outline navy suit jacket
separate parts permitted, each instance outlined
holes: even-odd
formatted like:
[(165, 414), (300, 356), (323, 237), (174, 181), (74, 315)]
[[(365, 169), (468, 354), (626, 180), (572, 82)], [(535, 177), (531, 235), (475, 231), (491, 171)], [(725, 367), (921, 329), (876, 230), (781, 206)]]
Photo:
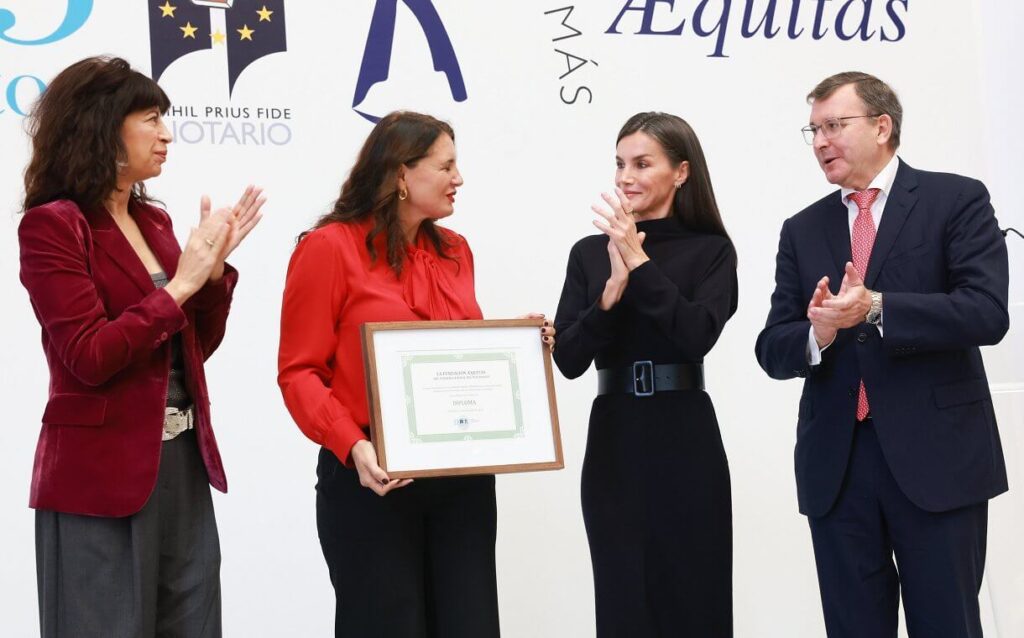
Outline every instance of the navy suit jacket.
[(834, 343), (823, 352), (821, 365), (809, 366), (807, 305), (818, 280), (828, 274), (834, 293), (852, 253), (847, 208), (837, 190), (784, 222), (777, 257), (776, 284), (766, 325), (756, 341), (756, 355), (761, 366), (773, 379), (805, 378), (798, 416), (795, 464), (800, 512), (813, 517), (825, 515), (835, 502), (845, 474), (854, 430), (859, 379), (863, 379), (879, 441), (891, 471), (903, 492), (920, 509), (937, 512), (981, 502), (1008, 490), (1004, 460), (979, 346), (997, 344), (1008, 329), (1008, 258), (985, 185), (968, 177), (915, 170), (901, 161), (880, 222), (865, 279), (866, 287), (883, 293), (882, 332), (867, 322), (839, 331)]

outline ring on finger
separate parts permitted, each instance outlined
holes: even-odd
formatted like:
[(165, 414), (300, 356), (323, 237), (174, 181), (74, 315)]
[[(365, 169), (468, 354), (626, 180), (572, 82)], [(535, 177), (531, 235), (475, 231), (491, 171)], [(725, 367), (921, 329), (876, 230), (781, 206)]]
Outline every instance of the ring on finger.
[(215, 247), (215, 242), (212, 240), (208, 238), (204, 238), (204, 242), (211, 248)]

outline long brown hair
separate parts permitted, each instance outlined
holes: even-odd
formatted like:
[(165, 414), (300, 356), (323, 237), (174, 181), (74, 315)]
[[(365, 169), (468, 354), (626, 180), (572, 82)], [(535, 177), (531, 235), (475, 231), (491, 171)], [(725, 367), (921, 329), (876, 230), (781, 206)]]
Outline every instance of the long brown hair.
[[(383, 232), (387, 240), (387, 262), (397, 276), (401, 273), (405, 254), (405, 238), (398, 218), (398, 177), (400, 166), (412, 167), (427, 155), (432, 145), (444, 133), (454, 141), (454, 131), (450, 125), (431, 116), (409, 111), (397, 111), (387, 115), (378, 122), (367, 137), (331, 211), (321, 216), (310, 230), (300, 234), (299, 240), (312, 231), (332, 223), (360, 221), (372, 216), (376, 225), (366, 237), (366, 245), (372, 259), (376, 260), (378, 255), (373, 240)], [(431, 220), (424, 220), (421, 228), (440, 256), (451, 259), (447, 252), (449, 244)]]
[[(24, 173), (25, 195), (23, 210), (59, 199), (70, 199), (83, 208), (99, 207), (117, 188), (118, 162), (127, 158), (121, 135), (121, 129), (126, 115), (140, 110), (157, 107), (163, 114), (170, 108), (170, 100), (156, 82), (131, 68), (127, 61), (114, 57), (89, 57), (69, 66), (54, 78), (34, 106), (28, 120), (28, 131), (32, 141), (32, 155)], [(143, 183), (133, 184), (130, 200), (137, 203), (150, 201)]]
[(658, 142), (674, 166), (678, 166), (683, 161), (689, 161), (689, 178), (674, 194), (670, 215), (675, 216), (687, 229), (728, 237), (719, 212), (703, 150), (695, 133), (688, 123), (680, 117), (671, 114), (658, 112), (642, 112), (630, 117), (618, 133), (616, 144), (625, 137), (641, 131)]

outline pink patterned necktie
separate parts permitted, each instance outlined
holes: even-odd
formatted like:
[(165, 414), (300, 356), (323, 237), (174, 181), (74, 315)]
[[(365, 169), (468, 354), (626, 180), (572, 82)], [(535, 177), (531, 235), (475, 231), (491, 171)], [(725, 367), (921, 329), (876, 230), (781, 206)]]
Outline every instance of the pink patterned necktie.
[[(872, 188), (852, 193), (848, 196), (850, 200), (857, 204), (858, 213), (853, 225), (852, 236), (852, 260), (855, 268), (862, 278), (865, 278), (876, 234), (876, 230), (871, 211), (872, 205), (880, 192), (879, 188)], [(868, 414), (870, 409), (863, 380), (860, 380), (856, 415), (857, 421), (863, 421)]]

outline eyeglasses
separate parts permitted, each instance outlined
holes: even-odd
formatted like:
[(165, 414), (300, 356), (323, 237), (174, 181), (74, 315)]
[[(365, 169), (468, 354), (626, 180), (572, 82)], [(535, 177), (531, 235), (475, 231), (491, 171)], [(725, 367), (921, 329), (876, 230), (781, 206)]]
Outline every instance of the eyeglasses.
[(819, 125), (809, 125), (801, 128), (806, 144), (813, 145), (816, 135), (819, 130), (822, 132), (826, 139), (833, 139), (839, 136), (843, 128), (848, 125), (843, 120), (863, 118), (876, 118), (882, 114), (867, 114), (869, 115), (848, 116), (836, 118), (830, 118), (825, 120)]

